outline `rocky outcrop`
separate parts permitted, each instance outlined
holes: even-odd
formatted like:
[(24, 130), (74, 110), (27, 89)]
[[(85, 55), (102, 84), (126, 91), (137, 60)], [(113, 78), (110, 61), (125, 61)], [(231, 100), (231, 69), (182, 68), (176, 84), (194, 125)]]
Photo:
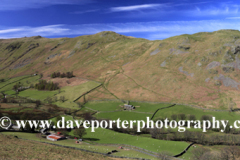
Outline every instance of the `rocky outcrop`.
[(170, 51), (169, 55), (170, 54), (177, 55), (186, 53), (190, 53), (185, 51), (186, 50), (183, 51), (179, 49), (171, 48)]
[(220, 74), (219, 77), (214, 77), (215, 80), (221, 81), (223, 85), (227, 87), (231, 87), (237, 89), (238, 89), (238, 87), (239, 83), (232, 79), (228, 77), (223, 76), (225, 75)]
[(188, 72), (183, 70), (183, 67), (179, 67), (179, 71), (185, 74), (185, 75), (193, 77), (194, 75), (194, 73), (188, 73)]
[(214, 61), (210, 63), (209, 63), (206, 68), (207, 70), (217, 67), (221, 65), (220, 62)]
[(159, 52), (161, 51), (157, 48), (157, 49), (150, 53), (150, 56), (155, 55)]
[(161, 67), (165, 67), (166, 65), (166, 61), (165, 61), (161, 63)]

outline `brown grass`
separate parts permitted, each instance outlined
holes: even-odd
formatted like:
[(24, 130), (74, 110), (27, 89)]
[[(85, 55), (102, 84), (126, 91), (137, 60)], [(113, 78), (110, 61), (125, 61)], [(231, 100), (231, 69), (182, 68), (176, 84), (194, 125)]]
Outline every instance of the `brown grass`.
[(90, 160), (92, 159), (97, 160), (101, 160), (110, 159), (107, 157), (102, 155), (90, 153), (82, 151), (54, 146), (37, 142), (29, 141), (18, 139), (12, 136), (4, 135), (0, 134), (0, 144), (1, 142), (0, 149), (0, 159), (52, 159), (64, 159), (79, 160), (77, 159), (86, 160)]
[(45, 78), (46, 80), (51, 81), (55, 83), (58, 83), (59, 85), (59, 87), (70, 86), (76, 86), (84, 83), (88, 81), (88, 80), (75, 77), (71, 78), (52, 78), (49, 77)]
[[(25, 51), (30, 44), (35, 43), (39, 43), (39, 47), (29, 52), (9, 67), (4, 70), (0, 71), (0, 78), (4, 78), (19, 75), (31, 74), (36, 72), (43, 73), (45, 78), (52, 73), (58, 71), (63, 72), (72, 71), (76, 77), (81, 77), (98, 81), (104, 83), (109, 91), (121, 99), (137, 100), (144, 101), (159, 101), (179, 103), (192, 104), (203, 106), (207, 106), (211, 105), (213, 108), (226, 107), (227, 103), (226, 99), (232, 99), (236, 103), (236, 107), (240, 107), (239, 96), (239, 90), (229, 87), (217, 87), (214, 81), (214, 77), (220, 74), (239, 82), (240, 72), (238, 69), (230, 73), (225, 73), (220, 66), (213, 69), (218, 70), (218, 74), (213, 74), (209, 73), (206, 67), (210, 62), (215, 61), (222, 63), (225, 54), (231, 47), (224, 46), (225, 43), (234, 43), (234, 37), (240, 37), (240, 32), (236, 31), (219, 31), (211, 33), (200, 33), (192, 35), (183, 35), (170, 38), (160, 41), (150, 41), (142, 39), (123, 36), (110, 32), (106, 37), (100, 35), (103, 33), (87, 36), (82, 36), (68, 39), (54, 50), (49, 50), (65, 39), (63, 38), (51, 39), (43, 38), (39, 39), (29, 38), (1, 40), (0, 57), (8, 57), (9, 53), (5, 48), (11, 43), (15, 41), (23, 41), (24, 43), (20, 49), (12, 52), (16, 57)], [(177, 55), (169, 54), (172, 48), (178, 51), (179, 47), (187, 39), (191, 47), (186, 53)], [(27, 66), (14, 70), (8, 70), (13, 66), (20, 61), (29, 58), (33, 59), (27, 68)], [(71, 83), (67, 84), (67, 80), (63, 79), (55, 79), (61, 86), (82, 84), (82, 81), (76, 79), (68, 80)], [(0, 63), (1, 69), (15, 59), (11, 56)], [(101, 98), (110, 98), (109, 93), (99, 93), (93, 96)], [(183, 66), (183, 70), (189, 73), (194, 73), (194, 77), (187, 76), (177, 69)], [(57, 53), (62, 53), (62, 56), (57, 56), (49, 60), (46, 58)], [(149, 54), (157, 48), (161, 51), (155, 55), (151, 56)], [(72, 50), (76, 50), (75, 54), (68, 58), (67, 57)], [(166, 66), (161, 68), (160, 64), (166, 60)], [(210, 82), (205, 82), (205, 78), (211, 78)], [(78, 42), (81, 42), (81, 47), (76, 47)], [(210, 54), (214, 52), (218, 52), (216, 56)], [(43, 64), (48, 60), (49, 64)], [(200, 62), (202, 66), (196, 65)], [(95, 45), (87, 46), (91, 43)], [(207, 60), (203, 61), (204, 56)]]

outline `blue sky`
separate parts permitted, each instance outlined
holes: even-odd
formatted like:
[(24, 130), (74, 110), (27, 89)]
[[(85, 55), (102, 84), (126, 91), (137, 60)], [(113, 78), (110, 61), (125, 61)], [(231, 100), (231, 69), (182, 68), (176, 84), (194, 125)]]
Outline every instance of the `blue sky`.
[(50, 38), (59, 37), (74, 37), (82, 35), (97, 33), (101, 31), (113, 31), (124, 35), (147, 39), (151, 40), (162, 39), (181, 34), (192, 34), (198, 32), (209, 32), (224, 29), (235, 29), (240, 30), (240, 2), (236, 0), (230, 1), (226, 1), (220, 0), (216, 1), (198, 0), (169, 0), (115, 0), (40, 0), (1, 0), (0, 5), (0, 38), (10, 38), (27, 37), (39, 35)]

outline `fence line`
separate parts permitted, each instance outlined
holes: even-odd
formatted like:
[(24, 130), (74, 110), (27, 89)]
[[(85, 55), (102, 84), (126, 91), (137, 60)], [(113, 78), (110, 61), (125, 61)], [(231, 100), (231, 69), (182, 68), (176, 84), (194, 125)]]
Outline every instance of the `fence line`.
[(172, 157), (179, 157), (186, 153), (190, 147), (194, 144), (196, 143), (194, 142), (192, 143), (182, 152), (181, 153), (174, 156)]
[(103, 85), (101, 84), (96, 87), (88, 91), (77, 98), (72, 102), (75, 102), (82, 97), (86, 95), (96, 89), (100, 87), (101, 86)]
[(19, 139), (31, 141), (35, 141), (36, 142), (48, 144), (61, 147), (73, 149), (79, 150), (92, 153), (99, 154), (106, 156), (112, 157), (115, 158), (123, 158), (132, 159), (143, 160), (147, 160), (149, 159), (142, 158), (132, 157), (118, 156), (110, 155), (106, 153), (104, 153), (93, 151), (88, 150), (80, 148), (68, 146), (60, 145), (61, 144), (56, 144), (48, 142), (44, 142), (33, 140), (26, 139), (22, 138), (17, 138)]
[[(18, 80), (14, 81), (10, 83), (8, 83), (1, 87), (0, 88), (1, 89), (9, 85), (17, 82), (22, 80), (33, 76), (34, 75), (31, 75), (24, 77)], [(12, 78), (8, 79), (8, 82), (10, 79)], [(22, 76), (17, 76), (20, 77)], [(14, 78), (16, 78), (15, 76)]]
[[(114, 99), (102, 99), (100, 100), (91, 100), (87, 102), (100, 102), (105, 101), (120, 102), (124, 101), (125, 102), (129, 101), (131, 104), (131, 102), (144, 103), (160, 104), (170, 104), (183, 105), (199, 109), (211, 111), (222, 112), (229, 112), (229, 110), (222, 110), (214, 109), (204, 108), (197, 106), (189, 104), (179, 103), (163, 102), (158, 102), (144, 101), (130, 100), (132, 101), (126, 100), (120, 99), (122, 100)], [(231, 111), (238, 111), (240, 110), (234, 109)]]
[(151, 119), (152, 120), (156, 113), (160, 110), (172, 107), (176, 105), (177, 104), (173, 104), (173, 105), (161, 108), (157, 109), (152, 116)]

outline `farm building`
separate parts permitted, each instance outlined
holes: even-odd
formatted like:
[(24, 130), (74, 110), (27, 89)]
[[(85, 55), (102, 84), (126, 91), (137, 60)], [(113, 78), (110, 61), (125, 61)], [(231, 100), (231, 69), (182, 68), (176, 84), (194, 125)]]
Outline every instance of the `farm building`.
[(62, 135), (52, 134), (50, 135), (49, 135), (46, 137), (48, 140), (55, 141), (66, 139), (66, 137)]
[(20, 129), (21, 128), (17, 125), (12, 124), (6, 129), (8, 130), (12, 130), (19, 131)]
[(13, 125), (10, 127), (14, 130), (20, 131), (18, 130), (22, 129), (17, 125)]
[(132, 110), (136, 108), (132, 105), (124, 104), (124, 109), (128, 110)]

